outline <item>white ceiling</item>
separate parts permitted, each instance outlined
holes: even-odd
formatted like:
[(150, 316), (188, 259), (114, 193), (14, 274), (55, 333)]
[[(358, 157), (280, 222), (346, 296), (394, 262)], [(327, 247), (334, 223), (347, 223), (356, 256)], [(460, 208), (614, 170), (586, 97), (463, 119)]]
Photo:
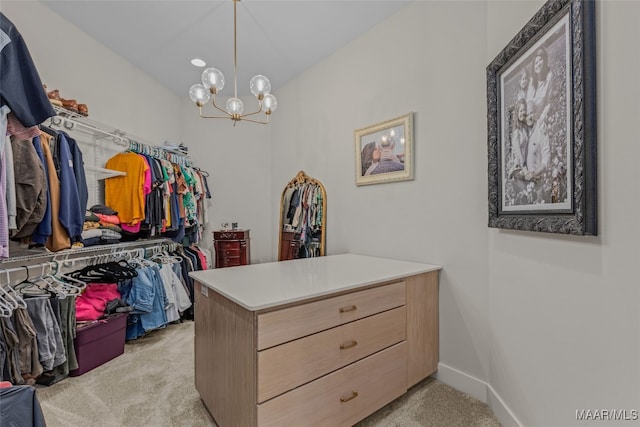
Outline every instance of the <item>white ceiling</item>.
[[(214, 67), (224, 72), (226, 83), (221, 95), (230, 96), (233, 92), (233, 0), (213, 1), (153, 1), (149, 0), (127, 1), (75, 1), (45, 0), (45, 5), (156, 79), (179, 96), (186, 96), (190, 85), (199, 82), (202, 69), (189, 64), (192, 58), (199, 57), (207, 61), (207, 67)], [(239, 95), (247, 95), (249, 82), (253, 75), (262, 74), (270, 79), (273, 93), (277, 96), (277, 89), (302, 72), (386, 18), (409, 2), (401, 0), (295, 0), (282, 1), (260, 0), (242, 0), (237, 5), (237, 59)]]

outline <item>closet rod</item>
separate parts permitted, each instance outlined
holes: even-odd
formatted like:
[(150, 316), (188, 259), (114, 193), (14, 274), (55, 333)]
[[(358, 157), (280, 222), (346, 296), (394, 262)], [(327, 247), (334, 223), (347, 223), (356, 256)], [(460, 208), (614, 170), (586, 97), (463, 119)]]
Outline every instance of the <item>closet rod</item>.
[[(109, 253), (93, 254), (82, 257), (78, 257), (52, 260), (51, 264), (58, 265), (59, 270), (72, 271), (78, 268), (76, 263), (92, 262), (96, 264), (112, 261), (127, 259), (134, 257), (148, 258), (165, 251), (173, 252), (177, 248), (178, 244), (172, 241), (162, 243), (150, 246), (144, 246), (123, 250), (114, 247)], [(150, 253), (146, 252), (150, 249)]]
[[(57, 271), (64, 272), (68, 272), (78, 268), (77, 264), (92, 261), (99, 263), (118, 260), (133, 256), (137, 256), (141, 254), (145, 258), (158, 254), (165, 250), (172, 252), (178, 247), (178, 243), (174, 242), (169, 239), (161, 239), (161, 242), (157, 242), (150, 246), (133, 246), (129, 249), (124, 250), (120, 247), (111, 247), (109, 252), (93, 253), (89, 255), (78, 257), (68, 257), (74, 255), (74, 252), (67, 252), (65, 258), (44, 260), (36, 263), (25, 263), (18, 266), (7, 268), (0, 267), (0, 284), (3, 286), (10, 282), (12, 286), (28, 278), (33, 278), (53, 273)], [(150, 249), (151, 253), (146, 252)]]
[(91, 253), (92, 254), (108, 253), (113, 249), (128, 249), (140, 247), (145, 247), (173, 243), (172, 239), (166, 238), (154, 238), (151, 239), (105, 245), (91, 246), (83, 248), (71, 249), (67, 249), (56, 252), (51, 252), (7, 258), (0, 261), (0, 269), (4, 269), (22, 265), (26, 263), (33, 263), (57, 260), (66, 259)]

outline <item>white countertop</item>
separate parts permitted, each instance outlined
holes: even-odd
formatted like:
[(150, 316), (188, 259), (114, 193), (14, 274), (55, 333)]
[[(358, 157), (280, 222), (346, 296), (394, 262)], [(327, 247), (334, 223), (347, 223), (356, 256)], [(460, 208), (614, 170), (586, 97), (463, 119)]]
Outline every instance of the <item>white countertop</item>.
[(432, 271), (440, 270), (441, 266), (419, 263), (351, 254), (341, 254), (328, 256), (207, 270), (188, 273), (192, 278), (249, 310), (254, 311), (342, 291)]

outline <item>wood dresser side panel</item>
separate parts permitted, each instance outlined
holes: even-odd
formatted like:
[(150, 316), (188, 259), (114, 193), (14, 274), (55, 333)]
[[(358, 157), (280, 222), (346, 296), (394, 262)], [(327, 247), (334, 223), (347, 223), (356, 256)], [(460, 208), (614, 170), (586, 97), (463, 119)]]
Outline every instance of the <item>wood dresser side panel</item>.
[(220, 427), (256, 427), (256, 363), (255, 320), (254, 313), (247, 310), (207, 288), (208, 297), (201, 292), (204, 285), (196, 282), (195, 290), (195, 365), (196, 387), (205, 405)]
[[(211, 362), (211, 355), (214, 344), (214, 334), (210, 333), (213, 328), (213, 304), (211, 300), (202, 296), (201, 291), (202, 284), (196, 281), (194, 285), (194, 344), (195, 386), (206, 406), (212, 400), (213, 392), (212, 388), (214, 383), (211, 379), (213, 374), (210, 370)], [(210, 408), (208, 412), (213, 412)]]
[(436, 371), (439, 358), (439, 324), (438, 301), (438, 271), (430, 272), (410, 277), (406, 280), (407, 286), (407, 331), (408, 353), (408, 377), (407, 387), (413, 386)]

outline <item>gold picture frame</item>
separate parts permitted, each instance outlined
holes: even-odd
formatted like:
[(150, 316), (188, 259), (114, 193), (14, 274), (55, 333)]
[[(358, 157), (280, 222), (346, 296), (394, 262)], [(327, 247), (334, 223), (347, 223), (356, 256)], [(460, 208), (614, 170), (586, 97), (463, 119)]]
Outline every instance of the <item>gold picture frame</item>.
[(357, 130), (355, 132), (356, 186), (410, 180), (414, 179), (413, 168), (413, 111), (408, 114)]

